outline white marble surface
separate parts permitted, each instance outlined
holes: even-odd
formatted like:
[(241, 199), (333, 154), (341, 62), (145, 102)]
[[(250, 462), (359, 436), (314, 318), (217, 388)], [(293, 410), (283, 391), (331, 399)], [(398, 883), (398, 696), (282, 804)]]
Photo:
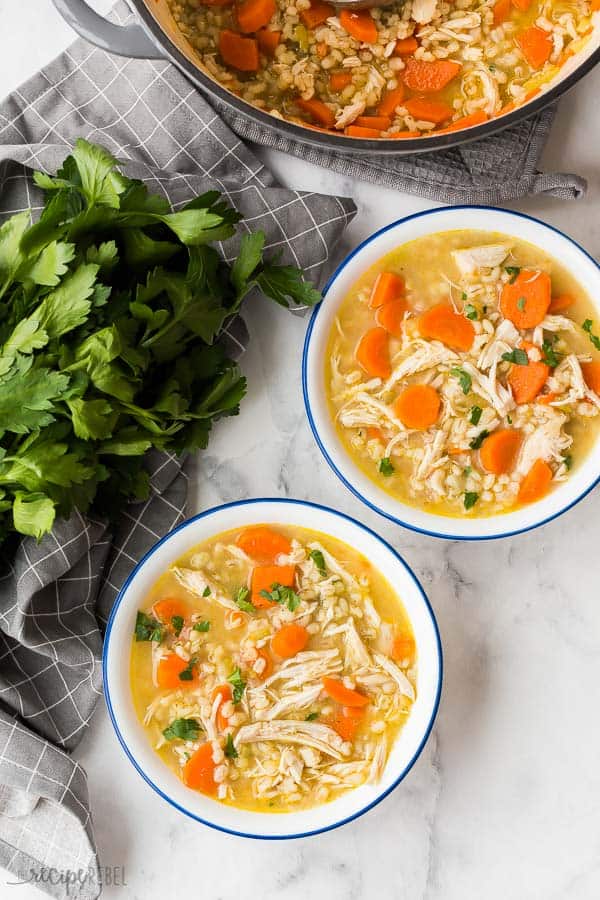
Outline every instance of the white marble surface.
[[(427, 589), (439, 620), (445, 652), (445, 682), (438, 722), (422, 757), (404, 783), (373, 812), (342, 830), (308, 840), (272, 844), (227, 837), (187, 820), (164, 804), (136, 775), (118, 747), (102, 705), (77, 755), (88, 771), (98, 845), (104, 865), (124, 865), (127, 887), (105, 889), (106, 900), (175, 896), (227, 900), (299, 900), (311, 894), (334, 900), (547, 900), (596, 900), (600, 895), (600, 683), (599, 496), (597, 492), (559, 520), (525, 537), (476, 545), (444, 542), (411, 534), (364, 510), (336, 480), (320, 457), (306, 423), (299, 390), (300, 353), (306, 322), (260, 301), (247, 314), (253, 340), (243, 365), (251, 385), (240, 418), (221, 423), (200, 463), (197, 508), (246, 496), (283, 495), (317, 499), (354, 515), (381, 532), (406, 556)], [(564, 229), (600, 256), (600, 119), (598, 115), (599, 69), (564, 99), (545, 158), (545, 166), (582, 173), (591, 182), (587, 199), (574, 204), (534, 197), (517, 206)], [(71, 34), (47, 0), (0, 0), (0, 96), (5, 94), (70, 42)], [(433, 205), (408, 196), (337, 177), (300, 162), (264, 153), (277, 175), (288, 185), (353, 195), (360, 211), (347, 236), (347, 248), (396, 217)], [(2, 888), (1, 897), (30, 900), (40, 896), (36, 889), (21, 886)]]

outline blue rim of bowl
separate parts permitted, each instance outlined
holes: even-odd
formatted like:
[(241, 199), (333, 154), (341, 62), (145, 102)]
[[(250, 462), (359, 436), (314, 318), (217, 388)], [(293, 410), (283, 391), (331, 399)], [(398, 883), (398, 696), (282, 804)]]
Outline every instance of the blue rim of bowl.
[(329, 278), (323, 290), (322, 299), (313, 310), (306, 332), (302, 357), (302, 386), (305, 409), (314, 438), (322, 454), (332, 470), (349, 491), (368, 508), (385, 518), (414, 532), (441, 539), (470, 542), (494, 540), (511, 537), (534, 530), (547, 524), (570, 510), (588, 495), (600, 482), (600, 473), (595, 479), (580, 495), (561, 509), (545, 518), (519, 529), (487, 535), (456, 535), (449, 533), (441, 533), (434, 530), (420, 527), (385, 511), (364, 496), (342, 473), (333, 461), (321, 439), (313, 417), (309, 396), (307, 372), (309, 345), (318, 314), (333, 284), (352, 259), (365, 247), (390, 230), (410, 221), (451, 211), (476, 210), (498, 212), (533, 222), (557, 234), (577, 248), (580, 252), (592, 262), (600, 274), (600, 265), (579, 243), (559, 229), (532, 216), (501, 207), (462, 204), (458, 206), (438, 207), (398, 219), (375, 232), (363, 241), (342, 261)]
[[(326, 506), (309, 501), (297, 500), (290, 498), (254, 498), (246, 500), (235, 501), (214, 507), (187, 519), (159, 540), (141, 559), (130, 574), (118, 594), (107, 621), (102, 658), (103, 679), (105, 700), (112, 724), (123, 751), (140, 776), (163, 800), (183, 814), (211, 828), (234, 836), (262, 840), (290, 840), (313, 836), (334, 830), (362, 816), (381, 802), (401, 783), (417, 761), (429, 737), (439, 708), (443, 678), (443, 656), (440, 636), (436, 618), (428, 598), (418, 578), (403, 557), (386, 541), (372, 529), (350, 516)], [(140, 766), (130, 751), (120, 730), (110, 696), (107, 674), (107, 658), (113, 624), (124, 594), (140, 569), (159, 547), (172, 538), (172, 536), (211, 515), (227, 509), (263, 503), (289, 504), (307, 507), (328, 513), (347, 521), (371, 535), (391, 553), (408, 573), (423, 601), (432, 625), (438, 662), (438, 681), (430, 718), (418, 747), (398, 778), (384, 791), (366, 806), (351, 815), (324, 827), (300, 833), (273, 835), (256, 834), (239, 831), (221, 826), (199, 816), (177, 803), (156, 785)]]

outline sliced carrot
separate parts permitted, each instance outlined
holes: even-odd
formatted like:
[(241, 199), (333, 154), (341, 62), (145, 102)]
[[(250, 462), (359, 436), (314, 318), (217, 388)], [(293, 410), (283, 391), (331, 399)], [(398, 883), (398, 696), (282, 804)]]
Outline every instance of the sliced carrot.
[(591, 11), (594, 12), (600, 11), (600, 0), (591, 0)]
[(237, 19), (240, 30), (244, 33), (253, 33), (269, 24), (269, 23), (277, 8), (275, 0), (244, 0), (237, 8)]
[(387, 333), (382, 327), (376, 327), (367, 331), (361, 338), (357, 346), (355, 353), (356, 360), (367, 373), (373, 377), (388, 378), (391, 373), (391, 367), (389, 351), (389, 338)]
[(418, 131), (411, 131), (403, 130), (405, 131), (395, 132), (388, 135), (388, 139), (406, 139), (417, 138), (421, 136), (421, 133)]
[(449, 84), (459, 73), (461, 69), (461, 64), (448, 60), (440, 60), (428, 61), (411, 58), (407, 60), (403, 76), (404, 83), (410, 90), (420, 93), (437, 93)]
[(536, 403), (544, 405), (548, 405), (558, 398), (558, 394), (555, 392), (548, 392), (543, 394), (536, 397), (535, 400)]
[(341, 710), (334, 713), (325, 720), (328, 725), (336, 731), (336, 733), (346, 741), (350, 741), (354, 740), (360, 722), (364, 715), (363, 709), (345, 706)]
[(237, 610), (227, 609), (224, 613), (224, 623), (226, 628), (232, 630), (241, 627), (244, 623), (244, 613)]
[(517, 36), (516, 40), (522, 52), (530, 66), (534, 69), (540, 69), (550, 57), (553, 49), (553, 42), (551, 36), (544, 30), (535, 25), (526, 29)]
[(494, 6), (493, 13), (493, 17), (494, 26), (498, 26), (506, 20), (510, 14), (511, 8), (511, 0), (497, 0)]
[(537, 501), (543, 498), (546, 494), (550, 486), (553, 476), (552, 470), (548, 464), (542, 459), (538, 459), (533, 464), (521, 483), (518, 498), (519, 503), (529, 503)]
[(559, 313), (569, 308), (575, 304), (575, 298), (569, 294), (563, 294), (551, 299), (550, 305), (548, 311), (551, 314)]
[(331, 73), (329, 77), (329, 88), (334, 92), (340, 92), (352, 82), (352, 76), (351, 72), (345, 71)]
[(415, 642), (413, 637), (401, 633), (395, 635), (392, 642), (391, 651), (391, 657), (396, 661), (402, 661), (406, 659), (412, 660), (415, 653)]
[(371, 128), (383, 131), (387, 130), (391, 125), (391, 121), (390, 117), (382, 115), (363, 115), (365, 116), (360, 116), (355, 120), (354, 124), (362, 127)]
[(322, 680), (323, 686), (325, 693), (335, 701), (345, 706), (353, 708), (366, 706), (369, 702), (369, 698), (357, 691), (347, 688), (341, 680), (326, 676)]
[(408, 304), (404, 298), (400, 298), (395, 300), (391, 300), (385, 303), (377, 309), (376, 316), (376, 322), (390, 334), (395, 337), (402, 337), (403, 331), (403, 326), (405, 314), (408, 308)]
[(339, 15), (339, 21), (341, 26), (353, 37), (360, 42), (372, 44), (376, 43), (378, 35), (376, 24), (369, 10), (367, 9), (354, 12), (344, 8)]
[(313, 29), (330, 17), (335, 16), (336, 11), (334, 6), (321, 0), (312, 0), (310, 8), (305, 10), (300, 11), (299, 16), (306, 27)]
[(468, 351), (472, 346), (475, 336), (475, 331), (471, 321), (464, 316), (458, 313), (448, 304), (442, 303), (433, 307), (421, 314), (418, 321), (418, 327), (422, 336), (428, 339), (435, 339), (455, 350)]
[(172, 618), (177, 617), (186, 618), (189, 613), (189, 609), (186, 603), (176, 598), (167, 597), (157, 601), (153, 604), (152, 611), (153, 615), (162, 623), (168, 625), (172, 625)]
[(288, 538), (267, 526), (254, 526), (244, 529), (236, 539), (236, 546), (249, 556), (261, 562), (273, 562), (278, 555), (288, 555), (291, 551), (292, 547)]
[(286, 565), (282, 566), (258, 566), (253, 569), (251, 579), (251, 602), (257, 608), (267, 608), (276, 604), (261, 595), (261, 591), (271, 592), (273, 584), (278, 584), (289, 587), (293, 587), (294, 583), (296, 566), (292, 565)]
[(381, 130), (373, 128), (358, 126), (353, 124), (346, 127), (344, 130), (344, 135), (360, 138), (379, 138), (381, 135)]
[(317, 122), (327, 128), (333, 128), (335, 124), (335, 115), (329, 106), (325, 103), (315, 98), (307, 100), (299, 98), (295, 102), (302, 110), (310, 115)]
[(582, 363), (581, 368), (583, 376), (588, 387), (597, 394), (600, 394), (600, 362), (594, 361), (586, 363)]
[(439, 417), (441, 402), (439, 394), (432, 386), (425, 384), (413, 384), (404, 389), (394, 402), (393, 407), (394, 411), (397, 416), (407, 428), (424, 430), (436, 423)]
[(517, 9), (524, 12), (528, 11), (531, 5), (532, 0), (512, 0), (512, 5)]
[(551, 300), (551, 278), (546, 272), (522, 269), (513, 283), (506, 283), (503, 288), (500, 303), (500, 308), (503, 316), (511, 321), (519, 329), (527, 329), (534, 328), (542, 322), (549, 308)]
[(282, 658), (289, 658), (294, 656), (305, 648), (309, 639), (309, 632), (301, 625), (293, 623), (281, 627), (274, 635), (271, 640), (271, 650), (278, 656)]
[(440, 124), (453, 116), (453, 109), (447, 104), (442, 102), (430, 100), (424, 97), (413, 97), (402, 104), (415, 119), (431, 122), (435, 124)]
[(223, 705), (232, 699), (232, 689), (230, 684), (224, 684), (216, 686), (212, 693), (211, 698), (212, 704), (218, 696), (221, 698), (217, 711), (216, 720), (217, 727), (219, 731), (223, 731), (228, 727), (229, 719), (222, 711)]
[(193, 678), (189, 680), (182, 679), (178, 676), (188, 668), (189, 663), (174, 653), (170, 653), (161, 658), (158, 664), (156, 674), (158, 687), (162, 689), (174, 690), (178, 688), (185, 689), (197, 685), (198, 681), (198, 675), (195, 667), (192, 667)]
[(530, 361), (528, 365), (512, 365), (507, 378), (508, 383), (511, 388), (515, 402), (519, 405), (533, 402), (544, 386), (550, 373), (550, 367), (541, 361)]
[(371, 426), (367, 428), (367, 436), (368, 440), (378, 440), (382, 442), (384, 441), (384, 437), (381, 429), (376, 427)]
[(273, 660), (267, 651), (263, 649), (258, 649), (258, 659), (263, 659), (265, 664), (260, 673), (254, 672), (254, 673), (261, 681), (266, 679), (272, 674), (274, 667)]
[(419, 45), (417, 39), (413, 36), (397, 40), (393, 53), (397, 56), (407, 56), (413, 54), (417, 49)]
[(372, 289), (369, 300), (369, 308), (377, 308), (390, 301), (395, 300), (405, 295), (405, 281), (403, 277), (394, 272), (384, 271), (377, 276)]
[(377, 109), (379, 115), (391, 117), (394, 116), (396, 108), (402, 105), (405, 95), (405, 91), (404, 87), (401, 83), (397, 88), (386, 91), (381, 100)]
[(483, 441), (480, 451), (480, 459), (482, 467), (489, 473), (499, 475), (507, 473), (512, 470), (518, 452), (522, 442), (522, 435), (517, 429), (502, 429), (492, 433)]
[(473, 127), (488, 121), (488, 115), (482, 111), (480, 111), (458, 119), (442, 129), (435, 130), (435, 134), (440, 134), (453, 132)]
[(215, 764), (213, 760), (213, 750), (211, 742), (206, 742), (200, 746), (198, 750), (188, 759), (183, 768), (183, 780), (186, 786), (211, 796), (216, 794), (218, 787), (214, 777)]
[(260, 49), (267, 55), (273, 56), (281, 38), (281, 32), (262, 28), (257, 31), (256, 36)]
[(259, 67), (259, 60), (258, 43), (256, 39), (244, 37), (237, 33), (227, 29), (220, 32), (219, 39), (219, 51), (222, 58), (226, 65), (230, 66), (240, 71), (257, 71)]

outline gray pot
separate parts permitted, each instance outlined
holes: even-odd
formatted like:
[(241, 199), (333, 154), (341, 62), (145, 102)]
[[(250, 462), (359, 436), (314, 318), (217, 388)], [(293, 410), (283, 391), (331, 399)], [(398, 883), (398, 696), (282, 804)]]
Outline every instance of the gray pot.
[(316, 130), (276, 118), (256, 108), (227, 90), (210, 76), (172, 19), (166, 0), (127, 0), (138, 16), (139, 23), (122, 26), (113, 24), (91, 9), (84, 0), (52, 0), (58, 10), (79, 35), (101, 48), (114, 54), (138, 58), (167, 59), (176, 65), (202, 92), (263, 127), (270, 128), (287, 138), (323, 148), (354, 154), (377, 153), (397, 156), (435, 151), (487, 137), (532, 115), (555, 101), (575, 84), (600, 61), (600, 12), (595, 14), (593, 31), (583, 48), (565, 63), (544, 90), (510, 113), (471, 128), (424, 138), (397, 140), (353, 138)]

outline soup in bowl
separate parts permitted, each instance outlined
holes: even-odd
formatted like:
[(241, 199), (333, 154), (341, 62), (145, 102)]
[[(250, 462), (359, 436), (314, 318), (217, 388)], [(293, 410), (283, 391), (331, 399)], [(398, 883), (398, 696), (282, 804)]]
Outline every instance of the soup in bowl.
[[(321, 309), (314, 315), (305, 358), (305, 391), (313, 428), (330, 461), (354, 489), (388, 515), (427, 531), (456, 537), (489, 536), (530, 527), (567, 506), (569, 489), (584, 493), (598, 475), (597, 439), (600, 428), (600, 324), (594, 299), (599, 287), (597, 266), (583, 251), (548, 227), (527, 218), (497, 210), (440, 210), (395, 224), (365, 244), (333, 278)], [(564, 244), (569, 246), (571, 266), (565, 257)]]
[(188, 814), (218, 828), (254, 836), (295, 836), (332, 827), (372, 806), (401, 779), (419, 753), (431, 727), (438, 702), (441, 673), (439, 641), (433, 616), (418, 582), (395, 552), (371, 532), (344, 516), (316, 506), (289, 501), (262, 501), (231, 504), (189, 521), (158, 545), (140, 565), (120, 596), (108, 630), (105, 660), (106, 697), (117, 732), (130, 758), (149, 783)]

